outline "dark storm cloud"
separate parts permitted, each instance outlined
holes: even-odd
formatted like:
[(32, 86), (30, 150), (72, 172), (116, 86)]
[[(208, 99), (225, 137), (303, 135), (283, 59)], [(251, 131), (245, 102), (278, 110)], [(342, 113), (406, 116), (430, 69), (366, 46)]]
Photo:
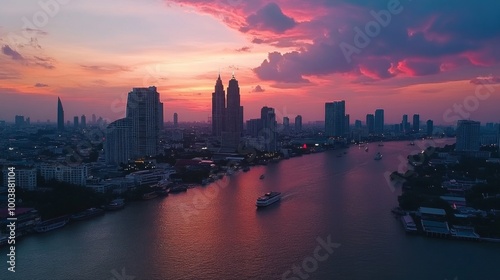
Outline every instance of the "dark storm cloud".
[(296, 23), (294, 19), (285, 15), (282, 11), (280, 7), (275, 3), (270, 3), (260, 9), (254, 14), (251, 15), (246, 18), (247, 26), (243, 27), (240, 29), (242, 32), (246, 32), (249, 30), (263, 30), (272, 31), (276, 33), (282, 33), (294, 27)]

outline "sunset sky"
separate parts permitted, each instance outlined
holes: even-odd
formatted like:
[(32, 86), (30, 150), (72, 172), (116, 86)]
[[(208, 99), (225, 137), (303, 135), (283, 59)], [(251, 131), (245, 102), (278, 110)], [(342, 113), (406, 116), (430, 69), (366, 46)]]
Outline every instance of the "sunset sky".
[(324, 120), (324, 103), (344, 99), (352, 123), (357, 119), (365, 121), (365, 116), (379, 108), (385, 109), (386, 124), (400, 122), (403, 114), (419, 113), (421, 120), (433, 119), (436, 124), (454, 125), (459, 118), (468, 118), (485, 122), (500, 122), (500, 2), (496, 0), (475, 1), (395, 0), (277, 0), (273, 1), (213, 0), (82, 0), (1, 0), (0, 5), (0, 120), (13, 122), (15, 114), (30, 117), (32, 122), (56, 119), (57, 97), (61, 97), (67, 121), (75, 116), (95, 114), (111, 121), (124, 117), (127, 93), (134, 87), (157, 86), (165, 107), (165, 121), (171, 121), (174, 112), (178, 112), (180, 121), (207, 121), (211, 113), (211, 96), (219, 70), (226, 88), (233, 71), (239, 81), (245, 120), (258, 117), (262, 106), (275, 107), (280, 123), (283, 116), (302, 115), (304, 122)]

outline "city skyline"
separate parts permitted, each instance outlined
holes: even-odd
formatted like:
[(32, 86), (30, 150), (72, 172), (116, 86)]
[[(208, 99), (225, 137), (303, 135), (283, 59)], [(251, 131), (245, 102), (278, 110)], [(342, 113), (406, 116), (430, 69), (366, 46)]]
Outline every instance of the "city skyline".
[[(495, 2), (471, 8), (460, 1), (446, 9), (430, 1), (416, 3), (401, 1), (386, 23), (381, 18), (391, 1), (376, 4), (362, 1), (351, 3), (340, 1), (330, 4), (282, 1), (268, 2), (175, 0), (171, 1), (149, 1), (138, 5), (133, 1), (98, 3), (88, 1), (84, 3), (70, 2), (47, 7), (37, 3), (7, 2), (0, 23), (0, 62), (5, 66), (1, 73), (0, 101), (4, 108), (0, 114), (2, 120), (13, 121), (15, 115), (31, 116), (31, 120), (54, 121), (53, 98), (59, 96), (64, 102), (67, 116), (98, 114), (109, 122), (125, 117), (123, 106), (128, 88), (156, 86), (161, 94), (167, 120), (171, 120), (174, 109), (186, 121), (207, 121), (211, 110), (210, 102), (213, 82), (218, 70), (225, 78), (235, 71), (241, 84), (241, 102), (246, 107), (245, 120), (258, 118), (261, 106), (274, 107), (279, 121), (285, 116), (303, 115), (305, 122), (322, 120), (324, 103), (333, 100), (347, 100), (351, 119), (363, 119), (366, 114), (378, 108), (385, 108), (385, 123), (398, 123), (403, 114), (418, 114), (427, 119), (433, 119), (436, 125), (453, 124), (459, 119), (474, 119), (483, 122), (499, 122), (495, 105), (500, 102), (500, 97), (493, 93), (498, 90), (500, 58), (493, 48), (500, 41), (496, 25)], [(368, 45), (361, 47), (356, 44), (357, 32), (378, 18), (381, 22), (378, 34), (368, 38)], [(345, 45), (356, 48), (354, 54), (345, 54)]]

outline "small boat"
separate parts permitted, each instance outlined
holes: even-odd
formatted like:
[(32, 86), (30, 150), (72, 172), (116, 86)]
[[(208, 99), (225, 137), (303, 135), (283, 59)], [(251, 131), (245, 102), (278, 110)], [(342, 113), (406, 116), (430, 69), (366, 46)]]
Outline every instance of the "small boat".
[(261, 180), (265, 178), (265, 175), (263, 174), (261, 175), (260, 175), (259, 179), (261, 179)]
[(378, 151), (374, 158), (376, 160), (381, 160), (382, 158), (382, 154), (379, 152)]
[(39, 233), (42, 233), (64, 227), (69, 221), (69, 216), (63, 216), (61, 217), (60, 217), (44, 221), (38, 224), (34, 227), (34, 230)]
[(187, 191), (187, 187), (185, 186), (177, 186), (170, 188), (170, 193), (176, 193), (185, 192)]
[(409, 144), (410, 146), (414, 146), (415, 144), (412, 140)]
[(156, 191), (154, 191), (152, 192), (146, 193), (142, 195), (142, 199), (145, 200), (147, 200), (152, 199), (158, 197), (158, 193), (157, 195)]
[(281, 193), (279, 192), (269, 192), (265, 194), (257, 199), (256, 204), (257, 207), (265, 207), (277, 202), (281, 199)]
[(113, 211), (114, 210), (119, 210), (125, 207), (125, 203), (124, 199), (118, 198), (120, 199), (115, 199), (110, 202), (105, 209)]
[(156, 191), (157, 195), (163, 197), (168, 196), (168, 190), (165, 188), (157, 190)]
[(71, 220), (78, 221), (79, 221), (95, 217), (99, 216), (104, 214), (104, 210), (99, 208), (90, 208), (72, 215), (71, 216)]
[(368, 146), (365, 146), (365, 151), (368, 152), (368, 148), (369, 150)]
[(417, 227), (413, 219), (410, 215), (405, 215), (401, 217), (401, 220), (403, 224), (404, 228), (407, 233), (413, 233), (417, 232)]

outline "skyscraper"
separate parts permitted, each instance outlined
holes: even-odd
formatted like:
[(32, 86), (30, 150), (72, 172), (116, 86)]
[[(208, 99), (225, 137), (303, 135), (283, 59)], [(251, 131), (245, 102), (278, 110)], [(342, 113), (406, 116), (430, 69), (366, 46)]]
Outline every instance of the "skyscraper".
[(216, 82), (215, 90), (212, 94), (212, 136), (221, 136), (224, 130), (225, 122), (225, 93), (221, 78), (220, 73)]
[(177, 128), (178, 126), (178, 114), (176, 113), (174, 113), (173, 117), (174, 127)]
[(269, 152), (273, 152), (277, 150), (277, 131), (276, 126), (277, 126), (275, 110), (272, 108), (266, 106), (261, 109), (261, 118), (262, 124), (263, 130), (262, 128), (262, 133), (258, 133), (264, 137), (264, 149)]
[(83, 115), (82, 114), (80, 124), (82, 128), (86, 128), (86, 117), (87, 116)]
[(409, 125), (408, 119), (408, 115), (404, 114), (402, 118), (402, 120), (401, 127), (402, 125), (401, 131), (404, 133), (408, 133), (409, 131), (410, 123)]
[(347, 137), (350, 133), (350, 115), (348, 114), (346, 114), (344, 120), (345, 120), (344, 127), (344, 133)]
[(58, 98), (57, 116), (58, 130), (60, 131), (64, 130), (64, 112), (63, 108), (62, 103), (59, 97)]
[(362, 127), (362, 121), (360, 120), (355, 120), (355, 128), (357, 129), (361, 129)]
[(239, 143), (243, 128), (242, 125), (242, 117), (243, 109), (240, 105), (240, 90), (238, 82), (235, 78), (234, 73), (230, 81), (227, 90), (227, 107), (225, 110), (225, 126), (223, 130), (224, 134), (223, 145), (227, 147), (236, 148)]
[(325, 135), (328, 137), (343, 137), (345, 133), (345, 101), (337, 101), (329, 103), (325, 103)]
[(302, 131), (302, 117), (301, 115), (297, 115), (295, 119), (294, 128), (295, 126), (295, 132), (298, 133)]
[(15, 118), (15, 124), (17, 127), (21, 127), (25, 125), (25, 120), (24, 116), (18, 115), (16, 115)]
[(427, 127), (426, 126), (427, 132), (427, 136), (432, 136), (433, 134), (433, 122), (432, 120), (428, 120), (426, 123)]
[(283, 132), (284, 134), (288, 134), (290, 129), (290, 122), (289, 117), (283, 117)]
[(74, 128), (77, 129), (79, 128), (79, 118), (78, 116), (74, 116), (74, 120), (73, 125), (74, 123)]
[(158, 116), (159, 130), (162, 130), (164, 126), (164, 107), (162, 102), (159, 102), (158, 111)]
[(418, 133), (420, 129), (420, 121), (419, 114), (414, 114), (413, 117), (413, 131), (414, 133)]
[(105, 143), (104, 147), (105, 151), (105, 157), (106, 163), (118, 165), (122, 163), (127, 163), (130, 158), (131, 146), (130, 138), (131, 134), (132, 126), (131, 119), (127, 118), (123, 118), (109, 124), (105, 131)]
[(366, 117), (366, 122), (368, 133), (370, 134), (374, 133), (375, 129), (374, 130), (375, 119), (373, 114), (367, 114)]
[(160, 125), (160, 117), (158, 116), (160, 111), (160, 99), (156, 87), (152, 86), (148, 88), (134, 88), (128, 95), (126, 117), (130, 119), (131, 125), (131, 132), (130, 136), (131, 146), (131, 157), (135, 157), (156, 156), (158, 151), (158, 141)]
[(456, 151), (479, 151), (480, 145), (480, 122), (468, 120), (459, 120), (457, 124), (456, 148)]
[(384, 131), (384, 110), (382, 109), (378, 109), (375, 111), (374, 122), (374, 129), (375, 133), (380, 134), (382, 134)]

